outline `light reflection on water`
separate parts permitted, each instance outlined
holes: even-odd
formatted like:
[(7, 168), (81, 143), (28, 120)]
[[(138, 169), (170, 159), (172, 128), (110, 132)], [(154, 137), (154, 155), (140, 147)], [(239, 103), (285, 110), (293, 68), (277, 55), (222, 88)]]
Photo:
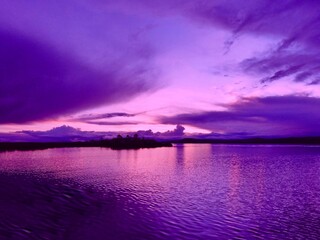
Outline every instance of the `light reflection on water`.
[[(172, 148), (165, 148), (115, 151), (109, 149), (93, 148), (53, 149), (40, 151), (0, 153), (0, 168), (5, 171), (40, 173), (48, 177), (71, 178), (81, 183), (92, 184), (101, 188), (107, 193), (113, 196), (113, 208), (100, 214), (90, 234), (90, 239), (96, 239), (104, 234), (108, 234), (108, 239), (254, 239), (320, 239), (320, 147), (304, 146), (283, 146), (199, 145), (191, 144), (187, 145), (177, 145)], [(87, 239), (89, 233), (80, 229), (76, 239)]]

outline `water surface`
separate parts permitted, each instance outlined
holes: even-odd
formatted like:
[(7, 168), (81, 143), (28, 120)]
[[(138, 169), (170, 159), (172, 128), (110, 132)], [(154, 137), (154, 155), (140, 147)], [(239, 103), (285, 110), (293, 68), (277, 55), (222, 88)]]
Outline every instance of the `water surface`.
[(2, 172), (11, 172), (35, 175), (47, 178), (58, 178), (64, 181), (72, 180), (84, 185), (91, 185), (105, 193), (106, 199), (102, 211), (87, 223), (85, 228), (75, 229), (72, 238), (77, 239), (320, 239), (320, 147), (312, 146), (282, 146), (186, 144), (167, 148), (128, 150), (114, 150), (99, 148), (54, 149), (37, 151), (0, 153), (0, 168)]

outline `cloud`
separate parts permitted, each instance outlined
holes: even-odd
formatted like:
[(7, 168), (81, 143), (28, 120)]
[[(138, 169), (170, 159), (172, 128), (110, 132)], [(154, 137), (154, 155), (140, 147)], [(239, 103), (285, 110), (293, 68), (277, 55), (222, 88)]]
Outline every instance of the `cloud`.
[(220, 0), (212, 2), (205, 1), (203, 4), (198, 4), (196, 8), (190, 10), (189, 15), (208, 24), (221, 27), (231, 31), (232, 37), (226, 41), (227, 49), (231, 48), (234, 42), (243, 35), (247, 34), (259, 36), (262, 35), (269, 38), (278, 39), (277, 43), (266, 52), (245, 60), (241, 63), (242, 69), (247, 73), (254, 73), (261, 77), (261, 83), (267, 83), (289, 77), (293, 80), (303, 82), (316, 84), (319, 77), (320, 61), (319, 57), (320, 53), (319, 39), (320, 33), (320, 17), (317, 10), (320, 6), (320, 2), (311, 0), (303, 1), (294, 0), (274, 1), (261, 0), (240, 2), (241, 1), (226, 1)]
[(235, 103), (227, 105), (222, 105), (227, 109), (224, 111), (212, 111), (182, 114), (169, 117), (160, 117), (160, 122), (166, 124), (174, 124), (178, 123), (190, 125), (220, 133), (228, 134), (236, 132), (245, 132), (254, 135), (320, 135), (320, 98), (301, 96), (272, 96), (274, 97), (254, 98), (244, 98)]
[[(148, 79), (155, 77), (155, 73), (148, 63), (143, 53), (139, 52), (135, 55), (117, 64), (106, 66), (104, 71), (94, 69), (76, 59), (72, 55), (59, 51), (50, 45), (14, 32), (0, 30), (0, 109), (0, 123), (21, 123), (56, 118), (63, 115), (74, 113), (78, 111), (102, 105), (125, 101), (142, 93), (156, 88), (156, 84)], [(140, 61), (140, 64), (130, 65), (135, 59)]]
[(264, 56), (259, 56), (247, 59), (241, 63), (241, 66), (244, 71), (250, 74), (253, 74), (257, 76), (263, 76), (260, 81), (262, 83), (267, 83), (282, 79), (286, 77), (290, 77), (296, 82), (305, 82), (307, 85), (310, 84), (320, 77), (319, 71), (320, 69), (320, 58), (318, 54), (298, 53), (272, 52)]
[[(137, 133), (139, 137), (143, 137), (155, 139), (177, 139), (181, 138), (185, 136), (184, 132), (185, 128), (181, 125), (177, 125), (175, 129), (171, 131), (161, 132), (157, 132), (155, 133), (151, 130), (142, 130), (135, 132), (130, 132), (124, 131), (120, 132), (110, 131), (105, 132), (89, 131), (83, 131), (80, 129), (65, 125), (61, 125), (63, 126), (55, 127), (46, 131), (35, 131), (25, 130), (16, 132), (6, 133), (0, 133), (0, 141), (5, 142), (61, 142), (80, 141), (84, 141), (106, 139), (115, 138), (119, 133), (123, 136), (127, 135), (132, 136)], [(116, 126), (117, 125), (122, 123), (115, 122)], [(105, 124), (110, 126), (110, 123)]]
[(147, 130), (143, 130), (137, 131), (137, 134), (141, 137), (151, 138), (162, 139), (179, 139), (185, 136), (185, 131), (184, 133), (185, 128), (181, 125), (180, 124), (176, 125), (175, 129), (170, 131), (171, 130), (169, 130), (165, 132), (153, 132), (151, 129)]
[(0, 142), (32, 142), (30, 141), (37, 142), (38, 140), (38, 138), (31, 136), (22, 132), (18, 132), (14, 133), (0, 133)]
[(134, 113), (136, 114), (134, 114), (122, 112), (114, 112), (112, 113), (92, 114), (86, 114), (76, 117), (71, 118), (70, 121), (76, 122), (80, 122), (95, 125), (111, 126), (120, 125), (135, 125), (140, 123), (142, 122), (134, 121), (126, 121), (120, 120), (122, 121), (116, 120), (118, 121), (111, 121), (108, 119), (115, 118), (132, 118), (145, 112)]
[(161, 136), (170, 137), (180, 137), (184, 136), (185, 133), (184, 132), (185, 128), (181, 125), (179, 123), (173, 131), (168, 131), (161, 134)]
[[(57, 127), (53, 128), (47, 131), (31, 131), (27, 130), (11, 133), (0, 133), (0, 140), (2, 136), (2, 141), (7, 141), (12, 142), (10, 141), (33, 142), (60, 142), (81, 141), (96, 140), (108, 137), (112, 133), (106, 132), (84, 131), (80, 129), (69, 126), (64, 125)], [(112, 134), (113, 137), (116, 134)]]
[(90, 124), (97, 125), (110, 126), (121, 125), (119, 126), (124, 125), (136, 125), (141, 123), (142, 122), (132, 121), (85, 121), (85, 123)]
[(240, 65), (245, 73), (249, 74), (253, 73), (259, 77), (261, 83), (265, 84), (274, 81), (289, 78), (295, 81), (305, 82), (306, 85), (315, 85), (319, 83), (320, 55), (320, 47), (319, 43), (320, 29), (320, 18), (319, 13), (320, 1), (310, 0), (301, 1), (297, 0), (269, 1), (271, 0), (250, 0), (246, 1), (232, 0), (217, 0), (213, 1), (193, 0), (166, 0), (158, 1), (136, 0), (129, 1), (125, 0), (116, 1), (96, 0), (95, 3), (101, 3), (128, 11), (141, 12), (144, 8), (146, 13), (160, 16), (167, 15), (182, 15), (195, 23), (224, 29), (230, 32), (230, 36), (225, 42), (226, 54), (231, 49), (234, 43), (244, 35), (259, 36), (263, 36), (276, 42), (268, 51), (262, 52), (258, 55), (244, 60)]
[(131, 114), (123, 112), (116, 112), (114, 113), (93, 114), (88, 114), (82, 115), (76, 118), (74, 118), (74, 120), (81, 121), (87, 121), (103, 119), (107, 119), (117, 117), (133, 117), (137, 115), (138, 114)]

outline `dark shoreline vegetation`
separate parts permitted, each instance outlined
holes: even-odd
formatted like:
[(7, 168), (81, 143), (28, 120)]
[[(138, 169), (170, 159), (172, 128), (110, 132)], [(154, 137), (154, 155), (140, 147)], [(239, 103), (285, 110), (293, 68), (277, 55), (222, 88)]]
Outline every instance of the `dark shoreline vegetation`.
[(179, 140), (171, 141), (171, 143), (182, 143), (209, 144), (245, 144), (257, 144), (284, 145), (320, 145), (320, 137), (287, 137), (285, 138), (258, 138), (236, 139), (202, 139), (186, 138)]
[(142, 139), (137, 137), (131, 138), (133, 137), (128, 137), (124, 138), (119, 135), (117, 138), (105, 140), (97, 140), (78, 142), (0, 142), (0, 151), (30, 150), (40, 150), (52, 148), (66, 148), (89, 147), (95, 147), (110, 148), (115, 150), (128, 149), (152, 148), (161, 147), (172, 147), (172, 144), (168, 142), (161, 142), (151, 139)]
[(0, 142), (0, 151), (33, 150), (41, 150), (53, 148), (67, 148), (90, 147), (95, 147), (110, 148), (115, 150), (128, 149), (154, 148), (161, 147), (172, 147), (172, 144), (186, 144), (190, 143), (201, 144), (258, 144), (283, 145), (320, 145), (320, 137), (303, 137), (281, 138), (259, 138), (237, 139), (202, 139), (186, 138), (178, 140), (166, 141), (158, 141), (151, 139), (143, 139), (135, 137), (128, 137), (124, 138), (120, 136), (116, 137), (118, 138), (103, 140), (97, 140), (78, 142)]

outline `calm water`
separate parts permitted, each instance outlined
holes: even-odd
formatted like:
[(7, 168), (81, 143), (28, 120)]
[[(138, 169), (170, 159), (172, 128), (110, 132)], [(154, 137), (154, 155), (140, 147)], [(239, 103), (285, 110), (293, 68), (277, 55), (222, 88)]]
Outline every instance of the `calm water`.
[(171, 148), (114, 151), (114, 150), (96, 148), (54, 149), (40, 151), (0, 153), (0, 170), (7, 172), (21, 172), (65, 179), (72, 179), (82, 184), (92, 184), (106, 193), (107, 198), (104, 209), (88, 227), (95, 231), (77, 230), (75, 239), (320, 239), (320, 147), (304, 146), (269, 146), (205, 145), (190, 145), (177, 145)]

